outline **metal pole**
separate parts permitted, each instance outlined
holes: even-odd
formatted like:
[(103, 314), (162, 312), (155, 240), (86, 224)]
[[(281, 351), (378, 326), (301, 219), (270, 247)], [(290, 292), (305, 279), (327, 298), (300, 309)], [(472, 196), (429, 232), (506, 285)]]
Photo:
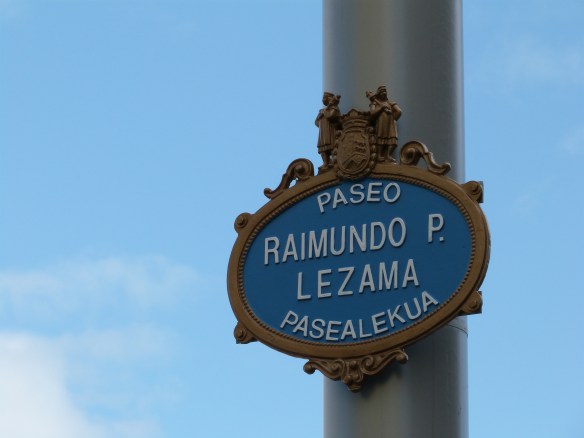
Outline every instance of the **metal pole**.
[[(367, 111), (369, 102), (365, 95), (366, 90), (375, 91), (379, 85), (387, 85), (390, 98), (398, 103), (404, 113), (398, 122), (400, 145), (409, 140), (418, 140), (426, 144), (439, 162), (449, 161), (453, 168), (449, 176), (459, 181), (464, 180), (464, 165), (461, 0), (323, 0), (323, 73), (323, 89), (341, 95), (341, 108), (344, 113), (352, 107)], [(410, 359), (405, 365), (392, 364), (381, 374), (368, 380), (360, 393), (351, 393), (344, 384), (324, 378), (324, 438), (468, 438), (467, 329), (465, 317), (457, 319), (424, 340), (406, 349)]]

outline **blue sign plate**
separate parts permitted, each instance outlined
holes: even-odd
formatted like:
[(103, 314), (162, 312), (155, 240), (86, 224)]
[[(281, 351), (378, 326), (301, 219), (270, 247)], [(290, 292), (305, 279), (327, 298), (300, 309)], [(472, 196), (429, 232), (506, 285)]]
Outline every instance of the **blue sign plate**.
[(250, 310), (271, 329), (300, 340), (321, 343), (349, 343), (367, 341), (390, 335), (417, 323), (438, 310), (447, 301), (463, 280), (470, 261), (471, 237), (464, 215), (451, 201), (437, 193), (414, 184), (391, 179), (369, 179), (359, 182), (347, 182), (320, 191), (298, 202), (266, 224), (250, 244), (243, 270), (243, 284)]

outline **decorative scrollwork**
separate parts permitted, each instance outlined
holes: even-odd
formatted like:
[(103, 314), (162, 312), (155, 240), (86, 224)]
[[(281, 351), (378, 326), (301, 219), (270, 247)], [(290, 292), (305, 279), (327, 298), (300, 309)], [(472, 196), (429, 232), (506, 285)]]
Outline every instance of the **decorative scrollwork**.
[(256, 341), (255, 337), (240, 323), (238, 322), (234, 330), (234, 336), (236, 340), (236, 343), (241, 344), (245, 344)]
[(460, 311), (460, 315), (467, 315), (478, 314), (482, 313), (482, 306), (483, 302), (482, 295), (480, 291), (474, 291), (467, 299), (464, 304)]
[(416, 141), (412, 141), (405, 144), (402, 148), (400, 154), (400, 160), (401, 164), (412, 166), (416, 166), (421, 158), (426, 162), (428, 170), (432, 173), (440, 175), (444, 175), (451, 170), (451, 165), (448, 163), (439, 164), (435, 162), (433, 155), (423, 143)]
[(483, 203), (483, 195), (484, 191), (482, 182), (470, 181), (462, 185), (462, 187), (468, 195), (478, 203)]
[(391, 362), (396, 361), (400, 363), (404, 363), (408, 360), (408, 356), (403, 349), (398, 349), (389, 352), (366, 356), (358, 358), (329, 360), (325, 359), (313, 359), (308, 361), (304, 366), (304, 371), (309, 374), (313, 374), (317, 370), (321, 371), (325, 376), (333, 380), (341, 380), (353, 392), (357, 392), (361, 390), (364, 380), (367, 375), (375, 375)]
[(234, 226), (235, 230), (239, 233), (247, 224), (251, 215), (250, 213), (242, 213), (235, 218)]
[(301, 158), (293, 161), (288, 167), (285, 173), (283, 174), (282, 179), (279, 185), (276, 189), (272, 190), (268, 188), (264, 189), (264, 195), (270, 199), (275, 198), (289, 188), (294, 180), (304, 181), (315, 175), (314, 174), (314, 167), (311, 161), (307, 159)]

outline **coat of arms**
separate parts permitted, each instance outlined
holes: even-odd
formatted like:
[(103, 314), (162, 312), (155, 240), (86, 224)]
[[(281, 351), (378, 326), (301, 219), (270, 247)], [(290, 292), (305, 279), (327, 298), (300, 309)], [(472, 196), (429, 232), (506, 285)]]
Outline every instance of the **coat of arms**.
[(341, 117), (338, 105), (341, 96), (325, 92), (323, 98), (323, 103), (325, 107), (320, 110), (315, 123), (319, 128), (318, 150), (323, 160), (323, 164), (319, 169), (321, 173), (334, 167), (339, 177), (346, 179), (358, 179), (369, 174), (374, 167), (376, 162), (386, 162), (395, 163), (393, 153), (398, 143), (396, 120), (401, 116), (401, 110), (396, 103), (389, 100), (386, 87), (382, 86), (375, 92), (367, 92), (366, 96), (370, 99), (370, 112), (364, 112), (353, 109)]

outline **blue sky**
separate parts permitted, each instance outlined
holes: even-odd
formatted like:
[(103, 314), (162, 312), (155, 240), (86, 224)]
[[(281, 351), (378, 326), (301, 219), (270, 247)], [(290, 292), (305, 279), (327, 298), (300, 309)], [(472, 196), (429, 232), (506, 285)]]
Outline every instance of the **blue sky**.
[[(314, 121), (322, 93), (321, 6), (319, 1), (164, 1), (0, 0), (0, 436), (31, 438), (320, 436), (322, 427), (322, 377), (303, 373), (302, 362), (257, 345), (236, 346), (231, 335), (235, 320), (228, 304), (225, 279), (228, 258), (235, 236), (233, 221), (240, 212), (254, 211), (264, 203), (263, 187), (275, 186), (289, 162), (304, 155), (318, 162)], [(584, 288), (580, 282), (584, 240), (580, 226), (584, 219), (580, 174), (584, 151), (584, 31), (584, 4), (579, 0), (481, 0), (464, 3), (466, 178), (485, 181), (485, 209), (493, 239), (490, 269), (484, 284), (484, 314), (470, 318), (469, 355), (470, 430), (472, 437), (583, 437), (584, 375), (583, 324)]]

